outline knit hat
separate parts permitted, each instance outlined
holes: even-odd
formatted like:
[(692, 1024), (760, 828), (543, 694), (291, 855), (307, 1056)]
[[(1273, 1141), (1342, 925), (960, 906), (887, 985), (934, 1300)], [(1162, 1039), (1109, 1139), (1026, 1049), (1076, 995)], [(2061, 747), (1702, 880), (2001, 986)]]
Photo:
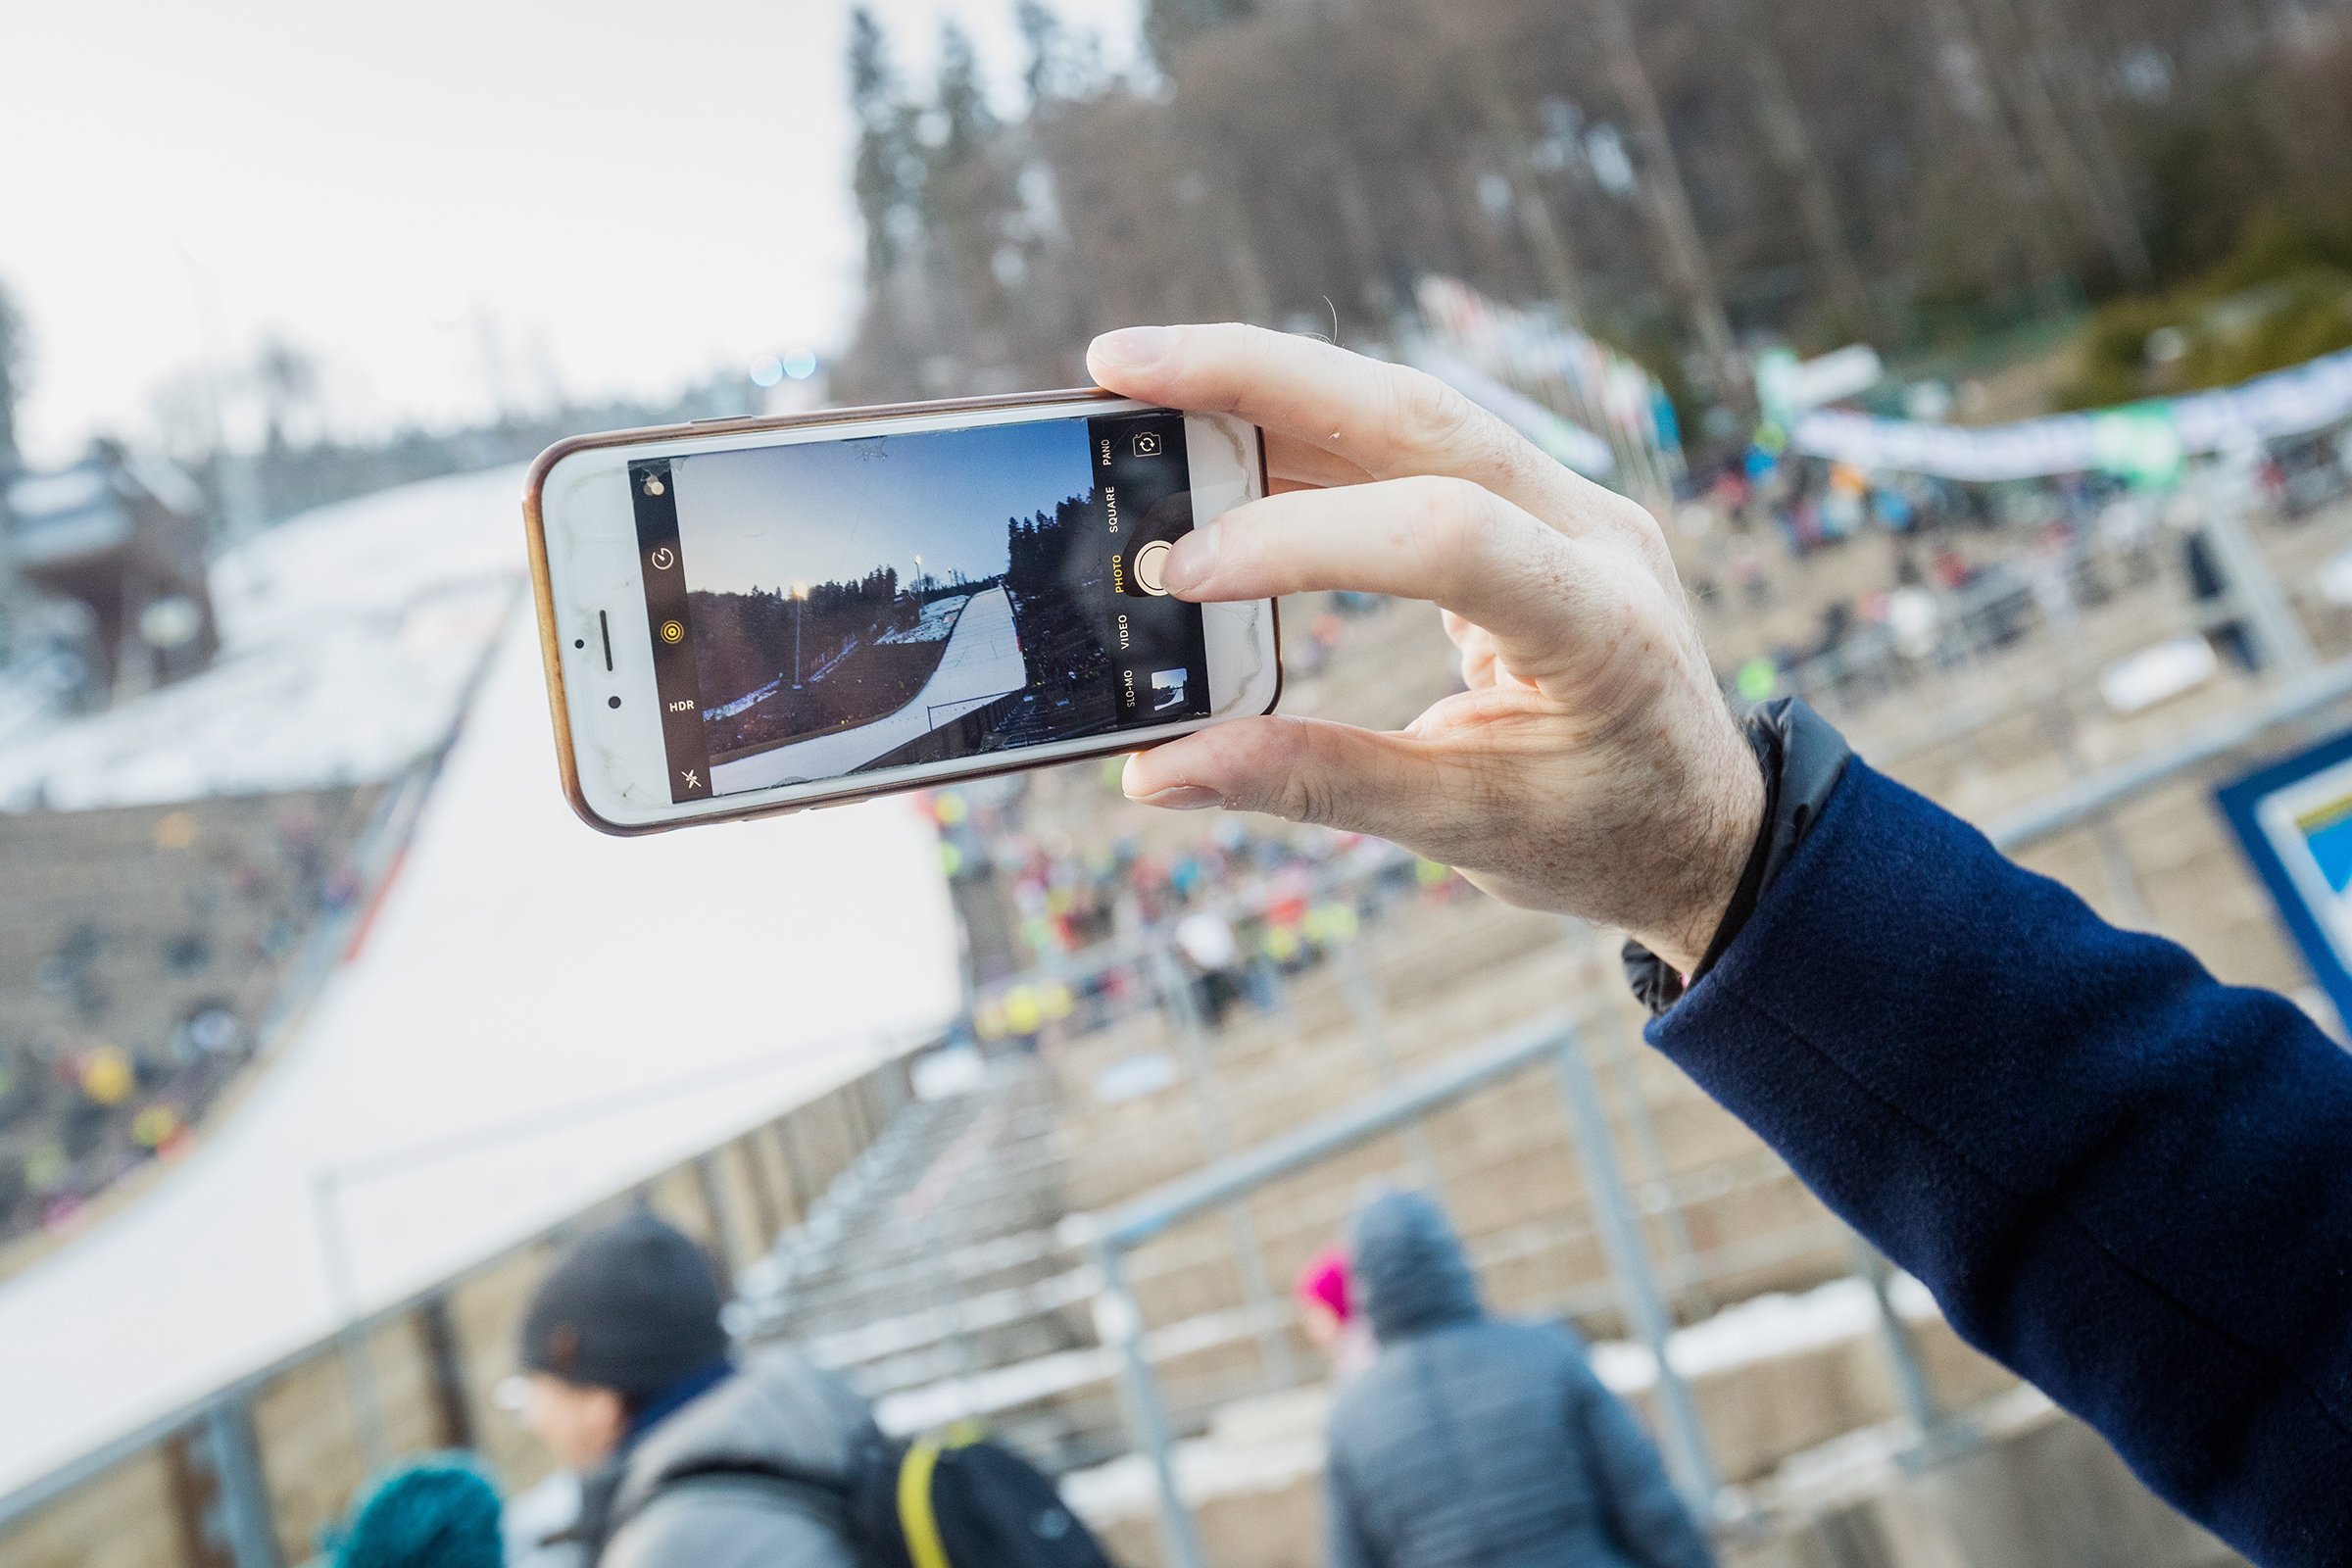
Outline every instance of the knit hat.
[(524, 1316), (519, 1359), (527, 1370), (548, 1373), (579, 1387), (610, 1389), (634, 1399), (653, 1395), (725, 1357), (730, 1342), (720, 1322), (721, 1295), (710, 1263), (695, 1242), (651, 1212), (639, 1210), (577, 1241), (541, 1282)]
[(348, 1526), (332, 1546), (334, 1568), (500, 1568), (504, 1554), (499, 1494), (469, 1454), (452, 1453), (426, 1456), (380, 1476), (356, 1504)]
[(1348, 1274), (1348, 1258), (1344, 1249), (1334, 1247), (1317, 1254), (1302, 1270), (1295, 1285), (1295, 1293), (1301, 1304), (1318, 1303), (1341, 1323), (1349, 1322), (1352, 1312)]

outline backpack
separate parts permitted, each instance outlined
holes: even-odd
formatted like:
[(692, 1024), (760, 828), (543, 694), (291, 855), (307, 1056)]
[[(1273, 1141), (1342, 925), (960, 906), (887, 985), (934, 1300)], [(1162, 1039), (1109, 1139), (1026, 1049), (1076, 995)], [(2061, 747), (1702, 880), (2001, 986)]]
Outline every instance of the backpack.
[(663, 1474), (661, 1485), (707, 1476), (750, 1477), (828, 1494), (843, 1503), (851, 1545), (862, 1568), (1116, 1568), (1098, 1542), (1066, 1506), (1052, 1482), (1012, 1450), (986, 1440), (896, 1442), (871, 1429), (855, 1446), (845, 1474), (823, 1474), (764, 1458), (714, 1457), (691, 1462)]

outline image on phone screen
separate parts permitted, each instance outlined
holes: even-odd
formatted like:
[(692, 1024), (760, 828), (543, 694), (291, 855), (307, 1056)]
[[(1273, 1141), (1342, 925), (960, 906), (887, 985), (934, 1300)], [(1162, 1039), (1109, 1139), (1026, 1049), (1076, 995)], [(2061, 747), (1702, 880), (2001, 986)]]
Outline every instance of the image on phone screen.
[(1183, 416), (1173, 411), (1145, 411), (635, 460), (628, 467), (674, 802), (1171, 723), (1210, 711), (1200, 608), (1166, 595), (1160, 574), (1169, 545), (1193, 523)]

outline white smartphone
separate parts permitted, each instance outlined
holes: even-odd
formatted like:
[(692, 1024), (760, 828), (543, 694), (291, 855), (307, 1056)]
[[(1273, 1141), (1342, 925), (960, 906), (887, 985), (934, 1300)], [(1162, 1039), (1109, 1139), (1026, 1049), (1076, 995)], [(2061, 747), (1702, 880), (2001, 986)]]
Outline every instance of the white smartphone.
[(1179, 413), (1086, 390), (629, 431), (559, 442), (534, 465), (523, 503), (563, 781), (577, 812), (599, 830), (633, 833), (831, 804), (1016, 768), (1133, 750), (1231, 717), (1272, 710), (1281, 683), (1274, 603), (1195, 605), (1167, 596), (1158, 571), (1175, 537), (1266, 490), (1261, 432), (1233, 416)]

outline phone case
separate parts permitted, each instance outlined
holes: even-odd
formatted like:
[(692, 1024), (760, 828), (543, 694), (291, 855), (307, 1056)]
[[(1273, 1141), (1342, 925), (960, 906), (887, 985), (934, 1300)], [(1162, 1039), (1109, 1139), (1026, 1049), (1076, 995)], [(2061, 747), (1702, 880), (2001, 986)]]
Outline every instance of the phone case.
[[(797, 415), (703, 420), (589, 434), (561, 440), (538, 455), (527, 474), (522, 503), (534, 601), (562, 786), (576, 815), (593, 828), (616, 836), (638, 836), (678, 828), (790, 813), (1030, 769), (1090, 760), (1143, 749), (1135, 740), (1106, 736), (1102, 746), (1040, 761), (1001, 761), (919, 782), (848, 787), (815, 799), (747, 806), (662, 822), (631, 824), (613, 822), (596, 813), (582, 788), (570, 735), (542, 509), (543, 486), (548, 473), (561, 459), (580, 451), (653, 441), (765, 432), (817, 424), (837, 425), (906, 416), (1116, 401), (1117, 395), (1093, 387), (818, 411)], [(1264, 711), (1271, 712), (1279, 702), (1284, 677), (1280, 657), (1279, 604), (1270, 605), (1276, 640), (1275, 693)], [(1269, 490), (1260, 442), (1260, 494)]]

